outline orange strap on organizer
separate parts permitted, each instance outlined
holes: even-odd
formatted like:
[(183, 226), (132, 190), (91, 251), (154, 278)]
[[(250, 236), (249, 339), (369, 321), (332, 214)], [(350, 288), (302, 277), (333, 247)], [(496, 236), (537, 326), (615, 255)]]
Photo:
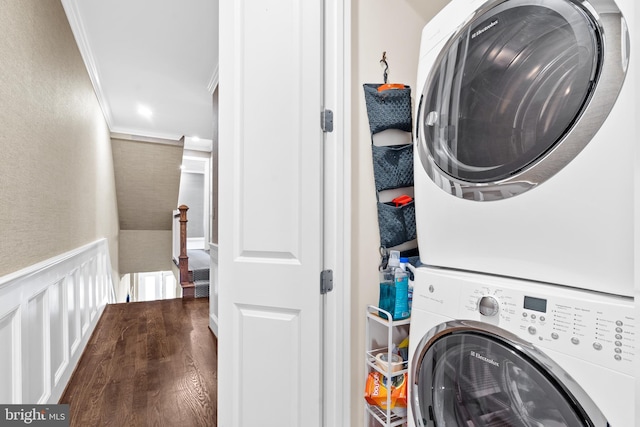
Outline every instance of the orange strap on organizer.
[(392, 201), (395, 205), (397, 207), (405, 205), (413, 201), (413, 200), (410, 196), (406, 195), (402, 195), (393, 199)]
[(383, 84), (381, 85), (377, 88), (378, 92), (379, 92), (391, 89), (402, 89), (406, 86), (404, 84), (394, 83), (386, 83), (388, 84)]

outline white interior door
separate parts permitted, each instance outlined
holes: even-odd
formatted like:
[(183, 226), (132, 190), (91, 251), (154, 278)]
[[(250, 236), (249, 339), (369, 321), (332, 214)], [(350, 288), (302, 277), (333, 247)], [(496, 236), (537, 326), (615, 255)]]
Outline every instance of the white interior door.
[(319, 281), (322, 264), (322, 180), (323, 136), (320, 126), (320, 112), (322, 104), (322, 0), (220, 0), (220, 73), (219, 136), (220, 150), (219, 183), (220, 206), (219, 225), (219, 348), (218, 426), (320, 426), (322, 394), (322, 317)]

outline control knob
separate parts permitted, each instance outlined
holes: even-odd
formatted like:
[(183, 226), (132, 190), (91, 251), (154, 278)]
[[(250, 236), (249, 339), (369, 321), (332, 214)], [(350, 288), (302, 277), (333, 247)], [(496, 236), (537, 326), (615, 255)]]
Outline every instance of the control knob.
[(479, 299), (478, 306), (479, 311), (482, 315), (490, 317), (496, 315), (499, 310), (499, 302), (495, 297), (491, 296), (484, 296)]

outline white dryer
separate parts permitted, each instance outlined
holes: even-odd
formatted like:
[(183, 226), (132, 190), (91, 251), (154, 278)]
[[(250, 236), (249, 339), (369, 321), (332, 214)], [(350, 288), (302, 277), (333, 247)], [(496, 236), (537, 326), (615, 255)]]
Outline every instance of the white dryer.
[(414, 174), (417, 231), (421, 260), (425, 264), (522, 278), (629, 296), (633, 295), (634, 159), (638, 136), (633, 123), (639, 118), (634, 95), (638, 77), (636, 55), (630, 54), (630, 31), (634, 31), (635, 0), (454, 0), (423, 29), (417, 87), (422, 93), (418, 102)]
[(525, 427), (580, 427), (633, 426), (637, 415), (634, 406), (634, 362), (637, 358), (633, 300), (625, 297), (604, 295), (572, 288), (535, 284), (524, 281), (493, 276), (423, 267), (416, 269), (409, 355), (409, 425), (424, 427), (460, 426), (477, 427), (494, 426)]

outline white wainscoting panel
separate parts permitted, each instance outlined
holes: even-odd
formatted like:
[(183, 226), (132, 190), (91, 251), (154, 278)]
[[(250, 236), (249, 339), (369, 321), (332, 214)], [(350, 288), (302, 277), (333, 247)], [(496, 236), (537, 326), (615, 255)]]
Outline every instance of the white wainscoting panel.
[(69, 354), (68, 334), (64, 332), (68, 330), (68, 317), (66, 309), (67, 303), (64, 293), (65, 289), (64, 280), (60, 280), (49, 289), (49, 309), (51, 325), (51, 334), (50, 338), (51, 350), (51, 384), (56, 385), (59, 381), (65, 369), (68, 366)]
[(6, 311), (0, 319), (0, 342), (3, 346), (3, 350), (0, 353), (0, 376), (3, 380), (0, 385), (0, 402), (13, 402), (14, 396), (21, 395), (21, 385), (19, 379), (18, 373), (21, 369), (20, 353), (19, 350), (21, 346), (20, 337), (20, 325), (19, 321), (20, 315), (20, 306), (15, 306), (12, 310)]
[(49, 337), (45, 330), (49, 326), (47, 320), (47, 289), (45, 288), (33, 297), (28, 299), (27, 305), (26, 328), (23, 329), (23, 348), (26, 352), (23, 356), (24, 365), (23, 378), (25, 379), (24, 398), (25, 403), (35, 403), (46, 402), (49, 396), (50, 390), (47, 368), (49, 363), (50, 355), (47, 350), (50, 350), (47, 341)]
[(79, 270), (81, 271), (80, 278), (80, 286), (79, 290), (80, 296), (81, 328), (81, 332), (82, 336), (86, 335), (89, 327), (90, 316), (89, 297), (89, 271), (87, 262), (84, 262)]
[(11, 274), (0, 278), (0, 379), (0, 402), (18, 404), (22, 403), (41, 404), (58, 402), (107, 302), (115, 302), (110, 258), (106, 238)]
[(70, 348), (70, 356), (74, 355), (80, 344), (81, 336), (79, 301), (79, 277), (80, 273), (78, 268), (76, 268), (68, 275), (65, 281), (67, 294), (67, 315), (69, 332), (68, 333), (68, 337)]

